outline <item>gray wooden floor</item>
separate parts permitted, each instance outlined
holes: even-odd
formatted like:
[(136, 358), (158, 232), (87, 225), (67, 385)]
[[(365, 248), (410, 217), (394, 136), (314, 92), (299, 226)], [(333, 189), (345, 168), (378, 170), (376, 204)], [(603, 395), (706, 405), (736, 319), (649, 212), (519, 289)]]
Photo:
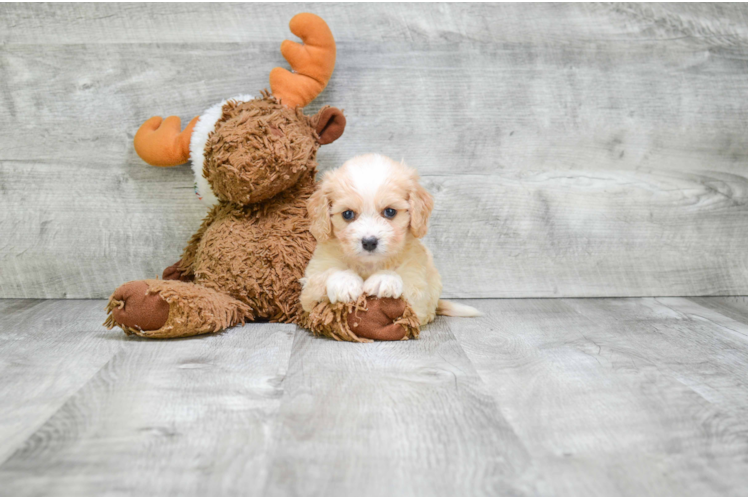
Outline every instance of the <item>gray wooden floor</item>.
[(503, 494), (574, 495), (748, 495), (748, 301), (744, 298), (630, 298), (626, 299), (519, 299), (466, 301), (487, 313), (481, 319), (439, 319), (416, 341), (359, 345), (316, 339), (291, 325), (257, 324), (234, 328), (224, 333), (181, 340), (149, 341), (102, 329), (103, 300), (1, 300), (0, 309), (0, 494), (17, 495), (400, 494), (462, 495)]

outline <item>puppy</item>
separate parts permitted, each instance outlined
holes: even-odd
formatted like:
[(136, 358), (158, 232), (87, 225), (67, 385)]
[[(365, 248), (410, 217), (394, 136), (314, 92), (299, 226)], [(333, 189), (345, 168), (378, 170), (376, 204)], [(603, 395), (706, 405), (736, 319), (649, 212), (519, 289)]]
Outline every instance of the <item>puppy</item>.
[(353, 158), (335, 171), (327, 172), (307, 206), (311, 221), (311, 231), (317, 241), (316, 249), (302, 279), (301, 305), (309, 313), (316, 304), (326, 299), (332, 303), (356, 301), (362, 293), (378, 297), (404, 298), (412, 307), (422, 325), (431, 322), (437, 314), (452, 316), (479, 316), (479, 310), (439, 299), (442, 288), (441, 278), (434, 265), (431, 253), (420, 240), (427, 232), (427, 223), (433, 207), (433, 198), (419, 183), (419, 177), (415, 170), (382, 155), (368, 154)]

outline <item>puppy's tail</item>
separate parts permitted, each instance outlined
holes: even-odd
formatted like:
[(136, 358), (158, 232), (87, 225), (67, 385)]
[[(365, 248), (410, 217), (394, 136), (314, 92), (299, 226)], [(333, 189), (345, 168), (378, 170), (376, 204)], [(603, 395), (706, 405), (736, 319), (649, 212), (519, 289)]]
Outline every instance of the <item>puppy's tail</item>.
[(457, 317), (474, 317), (481, 316), (484, 314), (473, 307), (452, 302), (445, 300), (439, 300), (437, 306), (437, 315)]

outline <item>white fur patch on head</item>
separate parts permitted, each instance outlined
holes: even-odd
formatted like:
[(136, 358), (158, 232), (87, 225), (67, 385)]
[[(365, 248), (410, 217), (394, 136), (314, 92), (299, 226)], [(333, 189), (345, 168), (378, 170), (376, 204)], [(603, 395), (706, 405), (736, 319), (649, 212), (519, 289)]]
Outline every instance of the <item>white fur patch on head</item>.
[(207, 206), (211, 207), (219, 201), (213, 192), (208, 181), (203, 175), (203, 169), (205, 158), (205, 149), (209, 135), (215, 128), (216, 124), (222, 115), (222, 108), (229, 101), (235, 101), (240, 103), (250, 101), (255, 98), (250, 95), (241, 95), (225, 100), (211, 107), (201, 115), (193, 130), (190, 142), (190, 158), (195, 180), (195, 192), (200, 200)]
[(388, 179), (390, 175), (392, 167), (392, 160), (380, 154), (369, 154), (356, 157), (346, 162), (345, 167), (347, 173), (356, 191), (365, 199), (373, 200), (378, 190)]

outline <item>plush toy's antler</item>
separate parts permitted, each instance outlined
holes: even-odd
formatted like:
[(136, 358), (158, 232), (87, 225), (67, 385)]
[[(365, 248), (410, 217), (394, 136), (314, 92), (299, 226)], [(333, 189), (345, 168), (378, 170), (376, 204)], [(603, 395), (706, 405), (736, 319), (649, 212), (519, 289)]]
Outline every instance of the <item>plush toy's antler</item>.
[(285, 105), (294, 108), (298, 106), (303, 107), (310, 103), (326, 86), (334, 70), (336, 55), (336, 45), (332, 34), (326, 23), (320, 17), (310, 13), (302, 13), (293, 17), (289, 24), (290, 30), (304, 41), (303, 45), (287, 40), (281, 44), (281, 53), (293, 68), (294, 73), (279, 67), (274, 68), (270, 74), (270, 84), (273, 95)]
[(134, 138), (134, 146), (137, 153), (145, 162), (153, 166), (168, 167), (182, 164), (188, 161), (190, 154), (189, 148), (192, 131), (199, 117), (192, 119), (185, 129), (180, 134), (181, 124), (179, 117), (171, 116), (162, 121), (162, 117), (154, 116), (141, 125)]

